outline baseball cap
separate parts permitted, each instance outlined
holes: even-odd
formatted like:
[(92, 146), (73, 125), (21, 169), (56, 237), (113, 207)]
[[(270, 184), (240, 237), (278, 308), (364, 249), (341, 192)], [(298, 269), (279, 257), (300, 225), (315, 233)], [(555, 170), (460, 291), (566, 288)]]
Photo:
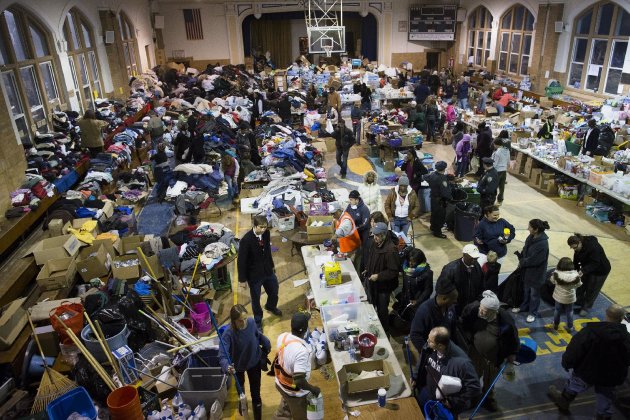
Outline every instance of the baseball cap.
[(310, 313), (301, 312), (297, 312), (292, 315), (291, 323), (291, 327), (292, 331), (305, 331), (308, 327), (308, 323), (311, 317)]
[(386, 224), (382, 222), (377, 222), (374, 227), (371, 228), (371, 233), (374, 234), (382, 234), (388, 231), (388, 229), (387, 224)]
[(473, 258), (477, 258), (481, 255), (476, 245), (470, 244), (468, 244), (464, 246), (463, 251), (462, 249), (463, 254), (466, 254)]
[(494, 164), (494, 160), (492, 158), (488, 157), (484, 157), (483, 159), (482, 157), (482, 162), (487, 165), (492, 165)]

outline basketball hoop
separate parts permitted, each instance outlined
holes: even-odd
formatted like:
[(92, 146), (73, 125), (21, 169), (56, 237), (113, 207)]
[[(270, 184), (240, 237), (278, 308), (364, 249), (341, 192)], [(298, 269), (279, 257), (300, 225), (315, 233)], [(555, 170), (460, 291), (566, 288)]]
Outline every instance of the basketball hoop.
[(330, 46), (326, 45), (328, 46), (323, 46), (324, 51), (326, 55), (326, 57), (331, 57), (332, 53), (333, 47), (331, 44)]

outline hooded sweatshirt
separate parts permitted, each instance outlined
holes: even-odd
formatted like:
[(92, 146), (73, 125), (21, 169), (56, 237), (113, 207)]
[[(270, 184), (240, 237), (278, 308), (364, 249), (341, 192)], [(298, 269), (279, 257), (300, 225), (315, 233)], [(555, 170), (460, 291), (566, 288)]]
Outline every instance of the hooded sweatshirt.
[(551, 277), (551, 281), (555, 286), (553, 294), (553, 299), (560, 304), (572, 304), (576, 302), (576, 289), (582, 285), (580, 274), (576, 270), (562, 271), (556, 270)]
[(364, 203), (368, 208), (371, 213), (377, 211), (383, 211), (383, 202), (380, 187), (378, 184), (378, 175), (374, 172), (372, 172), (374, 175), (374, 183), (370, 184), (366, 184), (365, 180), (367, 176), (370, 172), (368, 171), (364, 177), (364, 182), (360, 185), (358, 190), (362, 199)]

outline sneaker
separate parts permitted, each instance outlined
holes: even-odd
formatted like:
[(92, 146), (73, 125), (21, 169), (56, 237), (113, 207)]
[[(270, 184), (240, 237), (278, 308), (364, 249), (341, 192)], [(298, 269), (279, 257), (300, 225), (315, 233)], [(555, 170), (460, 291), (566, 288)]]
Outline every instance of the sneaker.
[(526, 319), (527, 324), (528, 323), (531, 323), (535, 321), (536, 319), (537, 318), (533, 315), (528, 315)]
[(516, 314), (520, 312), (521, 311), (520, 308), (516, 307), (514, 308), (513, 309), (512, 307), (511, 312)]

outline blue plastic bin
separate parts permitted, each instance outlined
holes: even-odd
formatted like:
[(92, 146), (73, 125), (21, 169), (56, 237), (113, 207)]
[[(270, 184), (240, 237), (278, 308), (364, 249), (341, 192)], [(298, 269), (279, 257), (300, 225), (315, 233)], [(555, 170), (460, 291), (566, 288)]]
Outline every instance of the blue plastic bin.
[(78, 387), (57, 398), (48, 404), (47, 409), (47, 413), (50, 420), (67, 420), (72, 413), (76, 412), (83, 416), (87, 417), (93, 420), (97, 419), (97, 413), (91, 398), (85, 388), (81, 387)]

